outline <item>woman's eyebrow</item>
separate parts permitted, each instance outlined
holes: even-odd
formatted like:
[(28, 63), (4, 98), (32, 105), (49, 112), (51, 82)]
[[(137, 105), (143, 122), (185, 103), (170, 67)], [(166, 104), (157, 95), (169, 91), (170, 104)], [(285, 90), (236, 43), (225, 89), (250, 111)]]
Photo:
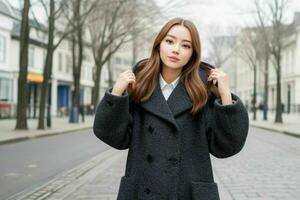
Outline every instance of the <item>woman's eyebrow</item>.
[[(176, 37), (172, 35), (168, 34), (166, 35), (170, 37), (171, 37), (175, 39), (176, 39)], [(182, 41), (191, 43), (191, 41), (189, 40), (182, 40)]]

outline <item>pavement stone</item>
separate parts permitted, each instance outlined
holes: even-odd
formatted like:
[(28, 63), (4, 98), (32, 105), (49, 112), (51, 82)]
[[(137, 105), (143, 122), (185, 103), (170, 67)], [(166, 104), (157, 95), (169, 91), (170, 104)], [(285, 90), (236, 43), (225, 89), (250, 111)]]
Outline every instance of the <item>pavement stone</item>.
[(250, 126), (251, 126), (268, 130), (278, 132), (297, 137), (300, 137), (300, 122), (299, 124), (300, 118), (300, 114), (291, 114), (283, 113), (282, 117), (283, 119), (283, 123), (275, 123), (275, 113), (273, 112), (269, 112), (268, 116), (268, 120), (263, 120), (263, 114), (260, 110), (257, 113), (257, 120), (253, 120), (253, 113), (249, 113), (249, 120)]
[(276, 134), (263, 130), (252, 128), (249, 133), (247, 141), (241, 152), (234, 156), (224, 159), (218, 159), (213, 157), (212, 161), (215, 172), (226, 189), (231, 195), (233, 200), (253, 199), (257, 200), (261, 199), (265, 200), (266, 199), (279, 200), (283, 199), (296, 200), (300, 199), (300, 173), (299, 169), (300, 163), (300, 149), (293, 149), (294, 145), (300, 146), (300, 141), (298, 138), (288, 137), (282, 134)]
[[(220, 196), (222, 200), (247, 200), (251, 199), (260, 200), (296, 200), (300, 199), (300, 172), (298, 169), (300, 165), (300, 140), (297, 138), (275, 133), (283, 133), (298, 137), (300, 136), (300, 130), (299, 115), (283, 115), (284, 123), (283, 125), (273, 123), (274, 117), (270, 113), (268, 121), (262, 121), (262, 115), (258, 113), (258, 120), (253, 122), (251, 112), (249, 116), (251, 126), (246, 144), (241, 152), (232, 157), (224, 159), (217, 159), (211, 155), (215, 181), (218, 185)], [(84, 199), (111, 200), (116, 198), (121, 178), (124, 174), (127, 154), (127, 150), (120, 151), (111, 148), (108, 152), (101, 154), (66, 173), (62, 174), (49, 182), (29, 192), (21, 193), (9, 199), (33, 199), (31, 200), (44, 199), (79, 200)], [(86, 117), (86, 123), (70, 124), (67, 118), (54, 118), (52, 128), (45, 130), (35, 130), (37, 121), (29, 120), (29, 131), (17, 131), (13, 130), (14, 124), (14, 120), (0, 120), (0, 143), (12, 142), (20, 139), (26, 139), (30, 138), (75, 131), (79, 129), (91, 128), (93, 123), (93, 116)], [(270, 132), (253, 127), (258, 127), (274, 131)]]
[(94, 116), (90, 115), (85, 117), (85, 122), (78, 121), (80, 122), (76, 123), (69, 123), (69, 118), (67, 117), (59, 118), (61, 117), (53, 117), (52, 120), (52, 124), (51, 128), (47, 128), (47, 127), (43, 130), (37, 130), (38, 119), (28, 119), (28, 130), (14, 130), (16, 121), (14, 120), (16, 119), (1, 119), (0, 122), (0, 144), (8, 143), (13, 142), (40, 137), (58, 134), (66, 133), (75, 131), (79, 130), (88, 129), (92, 128), (93, 124)]
[[(217, 158), (211, 155), (214, 177), (215, 181), (218, 185), (221, 200), (296, 200), (300, 199), (300, 172), (298, 169), (300, 165), (300, 149), (295, 149), (294, 146), (300, 146), (300, 140), (294, 137), (290, 137), (283, 134), (275, 134), (268, 131), (255, 128), (250, 128), (248, 139), (242, 151), (231, 157), (224, 159)], [(72, 181), (60, 188), (43, 199), (50, 200), (115, 200), (116, 198), (121, 178), (125, 173), (126, 157), (129, 150), (118, 150), (111, 148), (106, 154), (100, 155), (90, 161), (71, 171), (80, 171), (80, 169), (89, 169), (82, 173), (76, 173), (70, 174)], [(31, 194), (30, 199), (35, 200), (39, 199), (41, 194), (45, 191), (47, 184)], [(94, 166), (89, 168), (84, 166), (91, 166), (90, 162), (94, 162)], [(60, 178), (55, 179), (57, 180), (64, 179), (62, 174)]]

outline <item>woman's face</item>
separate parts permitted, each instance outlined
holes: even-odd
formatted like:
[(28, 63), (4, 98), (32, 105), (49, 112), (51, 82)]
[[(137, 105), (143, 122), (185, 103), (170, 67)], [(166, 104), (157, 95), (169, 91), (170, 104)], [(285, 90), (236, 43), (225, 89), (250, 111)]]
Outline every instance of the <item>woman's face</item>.
[(163, 40), (161, 41), (159, 49), (160, 49), (160, 57), (164, 65), (163, 67), (166, 67), (174, 69), (180, 69), (187, 64), (193, 52), (192, 44), (191, 35), (188, 29), (185, 27), (181, 25), (174, 25), (169, 31)]

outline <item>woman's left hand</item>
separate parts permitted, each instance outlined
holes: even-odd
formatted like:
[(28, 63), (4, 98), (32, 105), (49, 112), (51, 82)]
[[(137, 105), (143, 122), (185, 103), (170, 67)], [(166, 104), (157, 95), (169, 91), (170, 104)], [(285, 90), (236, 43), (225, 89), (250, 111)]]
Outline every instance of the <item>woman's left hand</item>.
[[(213, 81), (213, 85), (211, 89), (213, 93), (217, 96), (227, 96), (231, 94), (229, 86), (229, 82), (227, 74), (222, 70), (218, 68), (217, 68), (209, 70), (211, 71), (208, 77), (208, 81)], [(218, 87), (215, 86), (216, 81), (218, 83)]]

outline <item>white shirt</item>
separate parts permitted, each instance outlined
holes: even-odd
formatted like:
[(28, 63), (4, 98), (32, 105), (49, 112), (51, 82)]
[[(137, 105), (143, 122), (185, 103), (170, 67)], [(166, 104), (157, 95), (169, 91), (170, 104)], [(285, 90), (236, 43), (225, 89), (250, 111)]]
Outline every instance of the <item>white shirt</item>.
[(179, 82), (180, 80), (180, 75), (172, 82), (169, 84), (164, 80), (161, 74), (160, 73), (159, 81), (162, 92), (166, 100), (168, 99), (172, 92), (175, 88)]
[[(178, 76), (174, 81), (169, 84), (164, 80), (161, 74), (160, 73), (159, 81), (162, 92), (166, 100), (168, 99), (172, 92), (175, 88), (179, 82), (180, 81), (180, 77), (181, 75)], [(237, 100), (232, 100), (232, 104), (234, 104), (236, 101)]]

